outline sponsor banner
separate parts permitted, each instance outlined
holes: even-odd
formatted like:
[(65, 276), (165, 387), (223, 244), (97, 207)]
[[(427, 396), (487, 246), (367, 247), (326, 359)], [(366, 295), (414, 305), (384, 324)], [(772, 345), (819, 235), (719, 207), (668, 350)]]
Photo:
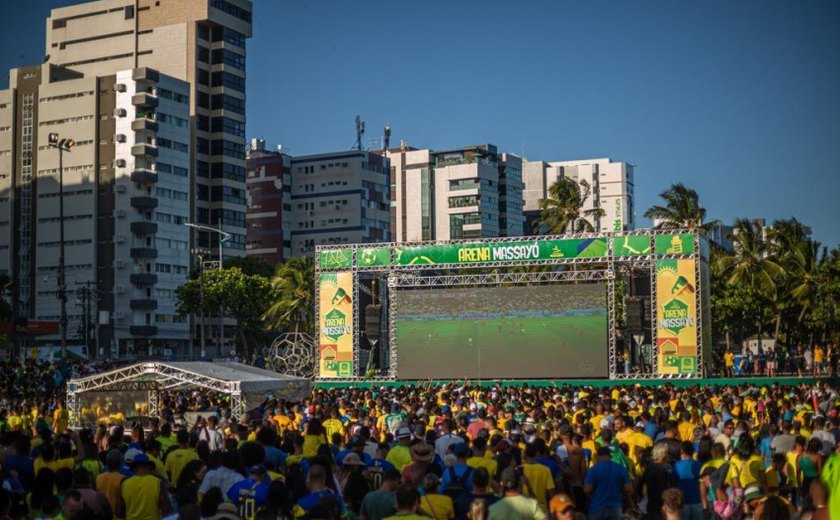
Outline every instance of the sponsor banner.
[(698, 370), (697, 363), (697, 297), (696, 292), (695, 259), (681, 259), (679, 260), (658, 260), (656, 264), (657, 324), (658, 370), (659, 374), (696, 374)]
[(622, 236), (614, 238), (614, 244), (613, 251), (615, 256), (636, 256), (649, 255), (651, 252), (651, 237), (648, 235), (632, 235), (630, 236)]
[(380, 247), (376, 248), (365, 248), (357, 250), (357, 263), (358, 267), (376, 267), (389, 266), (391, 262), (391, 249), (387, 247)]
[(351, 377), (353, 373), (353, 315), (355, 303), (352, 299), (353, 275), (350, 271), (349, 272), (323, 273), (319, 275), (319, 374), (320, 378), (345, 377)]
[(350, 249), (338, 249), (336, 250), (322, 250), (319, 254), (320, 269), (331, 269), (352, 267), (352, 253)]
[(462, 264), (504, 262), (526, 262), (564, 258), (594, 258), (605, 257), (607, 252), (607, 238), (592, 238), (588, 239), (542, 240), (500, 243), (447, 244), (420, 246), (399, 247), (395, 249), (395, 265), (413, 265)]
[(688, 233), (686, 234), (668, 234), (655, 236), (655, 255), (689, 255), (695, 253), (694, 242), (694, 234)]

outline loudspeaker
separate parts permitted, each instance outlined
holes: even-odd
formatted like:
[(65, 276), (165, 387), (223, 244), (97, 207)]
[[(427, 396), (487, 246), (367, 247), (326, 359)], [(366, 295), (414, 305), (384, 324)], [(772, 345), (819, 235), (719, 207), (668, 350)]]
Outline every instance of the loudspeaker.
[(382, 306), (378, 304), (370, 304), (365, 307), (365, 329), (367, 337), (371, 340), (378, 341), (380, 337), (381, 329), (380, 324), (381, 310)]
[(642, 298), (627, 298), (625, 304), (625, 323), (627, 331), (643, 331), (643, 321), (645, 318), (645, 300)]

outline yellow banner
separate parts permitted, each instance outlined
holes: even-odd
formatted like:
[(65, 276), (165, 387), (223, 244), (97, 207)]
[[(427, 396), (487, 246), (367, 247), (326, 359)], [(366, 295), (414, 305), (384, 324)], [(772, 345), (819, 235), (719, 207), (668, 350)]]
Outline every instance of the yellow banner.
[(657, 330), (658, 360), (658, 373), (663, 374), (697, 374), (697, 306), (695, 266), (695, 260), (682, 259), (680, 260), (660, 260), (656, 262)]
[(355, 303), (352, 299), (353, 276), (352, 272), (320, 273), (319, 284), (319, 374), (321, 378), (349, 377), (353, 375), (353, 315)]

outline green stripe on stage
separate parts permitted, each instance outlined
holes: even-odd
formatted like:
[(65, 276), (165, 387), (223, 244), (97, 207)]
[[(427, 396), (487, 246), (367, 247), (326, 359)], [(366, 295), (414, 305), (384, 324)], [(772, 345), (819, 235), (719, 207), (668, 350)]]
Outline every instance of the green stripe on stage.
[[(500, 382), (502, 386), (519, 386), (526, 383), (530, 386), (535, 387), (555, 386), (560, 387), (564, 385), (575, 386), (586, 386), (598, 388), (617, 386), (630, 386), (638, 384), (643, 387), (660, 386), (667, 384), (680, 388), (695, 386), (724, 386), (748, 384), (760, 386), (766, 386), (775, 383), (787, 386), (795, 386), (803, 383), (808, 385), (829, 383), (836, 387), (840, 382), (840, 377), (826, 377), (783, 377), (773, 378), (761, 377), (684, 379), (613, 380), (598, 379), (550, 380), (513, 380), (495, 381), (489, 380), (471, 381), (472, 384), (479, 384), (486, 387), (492, 386)], [(427, 379), (420, 381), (376, 381), (336, 382), (320, 381), (315, 383), (315, 387), (328, 389), (333, 388), (360, 387), (400, 387), (405, 385), (419, 383), (423, 385), (429, 384)], [(451, 384), (451, 380), (442, 380), (433, 382), (438, 385), (446, 383)], [(460, 384), (463, 381), (454, 381)]]

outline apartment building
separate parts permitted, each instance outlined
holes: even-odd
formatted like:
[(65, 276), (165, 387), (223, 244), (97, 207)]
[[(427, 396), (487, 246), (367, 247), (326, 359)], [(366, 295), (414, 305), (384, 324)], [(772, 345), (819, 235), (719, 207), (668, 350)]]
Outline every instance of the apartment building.
[[(172, 294), (186, 279), (189, 263), (189, 235), (183, 224), (188, 216), (190, 149), (189, 108), (189, 84), (145, 67), (102, 76), (88, 76), (68, 68), (47, 64), (11, 70), (9, 89), (0, 91), (0, 230), (0, 268), (10, 274), (13, 284), (14, 315), (36, 320), (59, 321), (58, 280), (61, 215), (59, 204), (60, 180), (63, 176), (65, 269), (68, 294), (68, 344), (93, 356), (95, 344), (103, 351), (124, 354), (147, 352), (149, 348), (183, 348), (189, 340), (189, 326), (177, 315)], [(61, 155), (48, 141), (51, 133), (76, 143)], [(59, 336), (43, 336), (22, 346), (58, 345)]]
[(525, 231), (529, 234), (537, 234), (540, 215), (540, 200), (547, 198), (550, 186), (562, 178), (569, 178), (578, 182), (586, 181), (591, 190), (582, 207), (583, 211), (595, 209), (602, 209), (602, 215), (587, 219), (596, 232), (620, 232), (635, 229), (634, 184), (634, 166), (625, 162), (615, 162), (608, 158), (586, 160), (549, 162), (541, 161), (524, 161), (523, 171), (524, 193)]
[(282, 152), (281, 146), (276, 150), (267, 150), (265, 140), (254, 138), (246, 154), (247, 180), (246, 251), (246, 255), (258, 257), (272, 265), (277, 265), (291, 256), (291, 224), (292, 220), (291, 187), (291, 156)]
[[(46, 22), (46, 51), (49, 63), (68, 67), (92, 77), (113, 74), (117, 71), (148, 67), (189, 83), (190, 149), (189, 179), (193, 196), (189, 198), (189, 221), (217, 227), (220, 220), (225, 231), (233, 234), (232, 240), (224, 243), (224, 255), (241, 257), (245, 250), (246, 177), (245, 172), (245, 84), (246, 42), (252, 31), (252, 3), (248, 0), (97, 0), (52, 10)], [(218, 234), (192, 230), (191, 244), (203, 248), (218, 248)]]
[(405, 146), (380, 152), (391, 160), (391, 220), (395, 242), (405, 242), (428, 240), (448, 240), (522, 235), (524, 226), (523, 205), (522, 159), (512, 154), (499, 153), (494, 145), (485, 144), (450, 150), (436, 151), (429, 149), (418, 149)]

